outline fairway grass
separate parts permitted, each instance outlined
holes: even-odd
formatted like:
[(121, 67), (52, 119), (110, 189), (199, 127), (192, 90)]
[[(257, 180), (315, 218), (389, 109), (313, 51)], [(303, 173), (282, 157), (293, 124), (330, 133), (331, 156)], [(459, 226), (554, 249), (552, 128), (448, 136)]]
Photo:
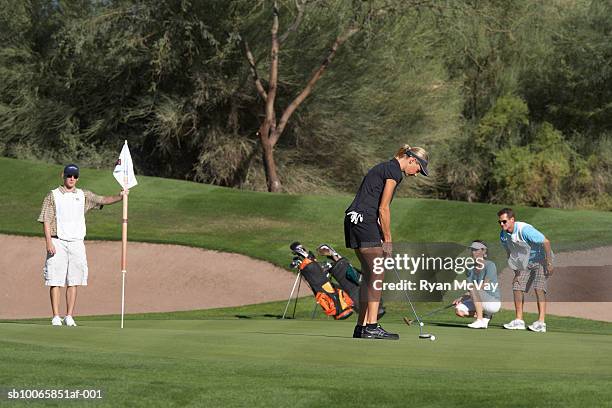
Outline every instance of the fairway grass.
[[(289, 245), (292, 241), (300, 241), (311, 248), (323, 242), (330, 244), (355, 261), (353, 252), (344, 250), (343, 223), (344, 211), (353, 198), (347, 195), (327, 196), (276, 194), (232, 189), (184, 181), (138, 176), (139, 185), (130, 192), (129, 239), (134, 241), (172, 243), (238, 253), (286, 266), (290, 260)], [(502, 205), (495, 205), (438, 200), (397, 198), (392, 203), (392, 226), (395, 242), (452, 242), (466, 245), (478, 237), (492, 243), (498, 242), (499, 230), (496, 213)], [(45, 194), (60, 183), (61, 166), (4, 158), (0, 158), (0, 190), (4, 198), (0, 202), (0, 233), (42, 236), (42, 226), (36, 221)], [(548, 209), (517, 206), (518, 219), (535, 224), (551, 240), (555, 251), (612, 245), (612, 212)], [(121, 239), (121, 205), (115, 205), (88, 214), (88, 239), (117, 240)], [(118, 194), (119, 188), (110, 170), (82, 169), (79, 186), (103, 195)]]
[[(237, 406), (297, 407), (366, 406), (471, 407), (476, 406), (584, 407), (609, 406), (612, 399), (612, 343), (609, 336), (597, 334), (509, 332), (496, 327), (485, 331), (440, 325), (427, 327), (439, 338), (434, 342), (418, 339), (418, 328), (389, 322), (384, 325), (387, 329), (400, 332), (401, 341), (373, 341), (351, 339), (353, 322), (261, 319), (221, 320), (131, 320), (122, 331), (115, 320), (80, 319), (78, 328), (52, 327), (45, 323), (0, 323), (0, 357), (3, 367), (0, 373), (0, 383), (4, 388), (75, 389), (102, 389), (104, 398), (95, 404), (80, 402), (74, 405), (149, 407), (198, 406), (232, 407)], [(60, 401), (46, 401), (45, 406), (62, 405)], [(9, 406), (22, 406), (14, 401)]]

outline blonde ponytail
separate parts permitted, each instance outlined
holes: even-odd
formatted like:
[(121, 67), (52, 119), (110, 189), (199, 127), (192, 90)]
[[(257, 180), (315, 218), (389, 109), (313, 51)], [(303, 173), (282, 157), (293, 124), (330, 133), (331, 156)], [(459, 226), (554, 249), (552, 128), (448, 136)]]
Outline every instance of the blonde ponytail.
[(410, 145), (406, 144), (404, 144), (397, 152), (395, 156), (396, 157), (402, 157), (408, 154), (408, 152), (427, 162), (429, 161), (428, 158), (428, 154), (426, 150), (420, 147), (410, 147)]
[(397, 152), (395, 156), (396, 157), (403, 157), (406, 153), (406, 151), (410, 150), (410, 145), (406, 144), (404, 144)]

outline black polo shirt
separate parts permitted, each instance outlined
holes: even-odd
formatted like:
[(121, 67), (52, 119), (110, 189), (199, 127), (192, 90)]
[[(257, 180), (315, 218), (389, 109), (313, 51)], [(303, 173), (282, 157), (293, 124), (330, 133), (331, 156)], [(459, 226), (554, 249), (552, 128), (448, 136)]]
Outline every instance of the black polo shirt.
[(381, 163), (370, 169), (364, 178), (354, 199), (350, 206), (346, 209), (345, 214), (351, 211), (355, 211), (364, 215), (364, 222), (375, 222), (378, 218), (378, 210), (387, 178), (397, 181), (396, 190), (403, 178), (403, 175), (398, 160), (394, 158), (389, 161)]

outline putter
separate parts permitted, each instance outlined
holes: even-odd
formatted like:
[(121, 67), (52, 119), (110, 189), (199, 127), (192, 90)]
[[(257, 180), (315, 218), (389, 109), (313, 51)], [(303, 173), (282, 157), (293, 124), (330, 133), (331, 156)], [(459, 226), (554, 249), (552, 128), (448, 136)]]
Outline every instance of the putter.
[[(441, 308), (436, 309), (422, 316), (422, 318), (428, 317), (435, 314), (455, 306), (455, 305), (451, 303), (451, 304), (445, 306)], [(403, 317), (404, 321), (407, 325), (412, 325), (415, 319), (408, 319), (407, 317)]]
[[(453, 306), (455, 306), (451, 304), (435, 310), (422, 316), (422, 318), (428, 317), (434, 314), (438, 313), (451, 307)], [(412, 325), (413, 322), (414, 324), (415, 319), (408, 319), (407, 317), (403, 317), (404, 322), (408, 325)]]
[[(417, 313), (409, 296), (407, 291), (403, 291), (415, 317), (419, 324), (419, 339), (428, 339), (435, 342), (436, 336), (430, 333), (424, 333), (423, 330), (424, 323), (421, 320)], [(399, 282), (402, 281), (396, 268), (392, 268)], [(406, 322), (407, 317), (404, 317), (404, 321)]]

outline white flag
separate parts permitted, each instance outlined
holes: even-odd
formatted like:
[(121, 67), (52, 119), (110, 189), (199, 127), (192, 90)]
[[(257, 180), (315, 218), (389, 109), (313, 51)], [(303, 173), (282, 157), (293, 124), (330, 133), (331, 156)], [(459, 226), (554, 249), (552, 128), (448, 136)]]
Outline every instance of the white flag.
[(125, 189), (129, 189), (138, 184), (134, 174), (132, 158), (131, 157), (127, 142), (126, 140), (123, 147), (113, 172), (113, 175), (119, 184)]

